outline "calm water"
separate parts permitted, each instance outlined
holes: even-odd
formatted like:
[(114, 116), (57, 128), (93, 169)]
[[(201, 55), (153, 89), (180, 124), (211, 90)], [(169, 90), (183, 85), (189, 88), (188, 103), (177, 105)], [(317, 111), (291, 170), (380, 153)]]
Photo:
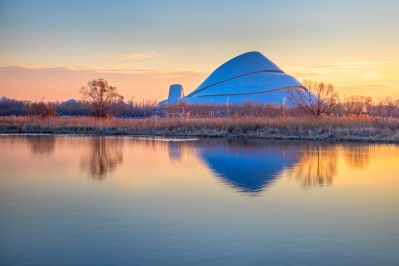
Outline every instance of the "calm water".
[(399, 265), (399, 145), (338, 144), (295, 142), (202, 140), (169, 141), (165, 139), (152, 140), (126, 137), (32, 136), (0, 136), (0, 265), (178, 265), (284, 265)]

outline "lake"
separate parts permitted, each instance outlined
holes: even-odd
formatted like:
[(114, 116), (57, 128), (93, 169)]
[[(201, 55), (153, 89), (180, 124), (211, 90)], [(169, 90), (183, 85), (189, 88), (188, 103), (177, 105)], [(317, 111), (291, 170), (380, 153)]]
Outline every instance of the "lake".
[(332, 144), (319, 142), (206, 139), (181, 139), (118, 137), (31, 135), (1, 135), (0, 140), (0, 265), (279, 265), (399, 265), (399, 146), (387, 144)]

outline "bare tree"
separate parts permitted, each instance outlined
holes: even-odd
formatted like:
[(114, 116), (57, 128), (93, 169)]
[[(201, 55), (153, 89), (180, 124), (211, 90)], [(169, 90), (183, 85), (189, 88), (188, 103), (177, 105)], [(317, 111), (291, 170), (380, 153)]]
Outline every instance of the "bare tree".
[(56, 113), (56, 108), (54, 103), (47, 103), (47, 104), (43, 102), (38, 102), (34, 103), (29, 103), (27, 111), (27, 114), (31, 115), (42, 116), (54, 116), (58, 113)]
[(370, 108), (372, 104), (372, 99), (371, 97), (361, 96), (350, 96), (345, 98), (342, 104), (345, 112), (347, 115), (352, 114), (356, 115), (360, 115), (363, 113), (367, 113)]
[(338, 99), (338, 94), (334, 90), (334, 86), (331, 84), (326, 84), (323, 82), (319, 82), (306, 80), (303, 82), (306, 89), (302, 90), (294, 89), (296, 90), (289, 90), (288, 100), (300, 109), (313, 115), (317, 117), (324, 113), (328, 114), (332, 112), (337, 103)]
[(88, 82), (86, 87), (82, 87), (80, 90), (84, 100), (91, 102), (93, 109), (95, 115), (99, 117), (105, 117), (113, 104), (123, 101), (123, 96), (118, 93), (116, 87), (108, 85), (107, 81), (101, 78), (95, 79)]

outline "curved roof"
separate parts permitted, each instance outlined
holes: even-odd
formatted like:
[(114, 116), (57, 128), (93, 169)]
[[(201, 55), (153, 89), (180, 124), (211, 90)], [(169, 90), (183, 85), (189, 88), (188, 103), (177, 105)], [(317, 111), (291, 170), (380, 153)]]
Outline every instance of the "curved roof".
[[(193, 91), (185, 97), (179, 99), (191, 104), (242, 104), (248, 101), (279, 104), (284, 103), (289, 90), (300, 90), (305, 89), (303, 85), (292, 76), (288, 75), (274, 63), (259, 52), (254, 51), (242, 54), (228, 61), (220, 66), (214, 71)], [(170, 103), (167, 100), (161, 103)]]
[(208, 78), (197, 88), (186, 97), (188, 98), (201, 96), (239, 95), (245, 94), (260, 93), (277, 89), (295, 87), (304, 87), (295, 78), (284, 73), (283, 70), (259, 52), (249, 52), (238, 56), (230, 60), (223, 64), (210, 74)]
[[(298, 88), (284, 88), (280, 89), (272, 90), (269, 91), (257, 93), (240, 94), (220, 95), (189, 97), (183, 98), (184, 102), (188, 104), (216, 105), (222, 105), (226, 104), (233, 105), (242, 105), (248, 102), (251, 102), (265, 104), (282, 104), (289, 95), (289, 91), (292, 89), (300, 89)], [(290, 104), (288, 101), (286, 104)]]
[(247, 94), (260, 93), (272, 90), (285, 88), (296, 87), (301, 87), (302, 85), (294, 78), (290, 76), (282, 73), (258, 72), (253, 74), (240, 77), (240, 78), (229, 80), (209, 87), (204, 90), (198, 91), (195, 95), (195, 97), (203, 96), (207, 96), (230, 95), (230, 96)]

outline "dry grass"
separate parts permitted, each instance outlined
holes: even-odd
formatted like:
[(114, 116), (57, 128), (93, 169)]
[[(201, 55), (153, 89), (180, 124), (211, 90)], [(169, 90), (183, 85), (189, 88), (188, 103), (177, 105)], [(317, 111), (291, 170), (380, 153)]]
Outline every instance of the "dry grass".
[(20, 117), (13, 116), (9, 117), (0, 117), (0, 133), (43, 133), (66, 134), (89, 134), (112, 135), (153, 135), (176, 136), (221, 137), (243, 137), (287, 139), (328, 140), (360, 141), (377, 142), (399, 142), (399, 119), (364, 117), (326, 117), (317, 119), (312, 117), (283, 117), (278, 118), (258, 117), (199, 118), (188, 118), (180, 120), (176, 118), (121, 119), (115, 118), (99, 119), (91, 117), (34, 117), (24, 116)]

